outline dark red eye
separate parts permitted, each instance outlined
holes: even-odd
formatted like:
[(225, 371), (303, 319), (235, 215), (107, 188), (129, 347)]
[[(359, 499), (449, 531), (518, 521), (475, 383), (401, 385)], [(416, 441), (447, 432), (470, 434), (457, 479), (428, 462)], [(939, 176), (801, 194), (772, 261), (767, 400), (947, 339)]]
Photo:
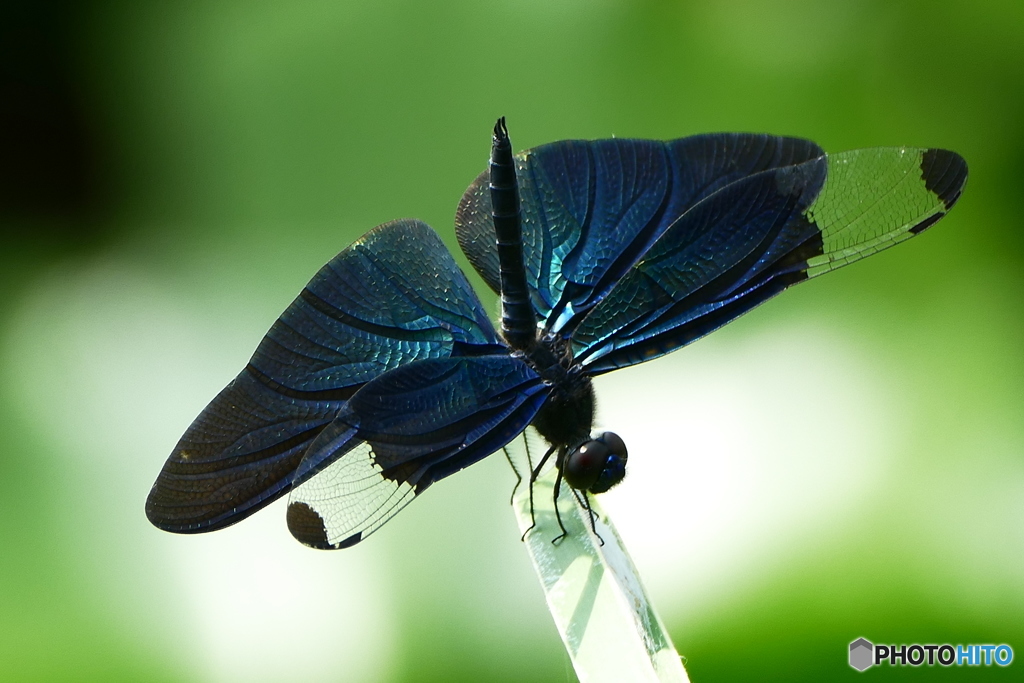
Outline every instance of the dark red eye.
[(574, 488), (593, 493), (604, 493), (624, 479), (627, 454), (625, 444), (619, 436), (611, 432), (605, 432), (584, 443), (568, 453), (563, 463), (562, 472), (565, 481)]

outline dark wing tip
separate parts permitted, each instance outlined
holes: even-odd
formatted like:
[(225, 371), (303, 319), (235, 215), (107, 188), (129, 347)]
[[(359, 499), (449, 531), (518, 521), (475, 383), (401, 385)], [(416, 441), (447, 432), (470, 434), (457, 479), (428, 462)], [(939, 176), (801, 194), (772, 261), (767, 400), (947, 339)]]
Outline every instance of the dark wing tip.
[(299, 502), (294, 502), (288, 505), (286, 516), (288, 528), (294, 537), (305, 545), (315, 548), (324, 549), (329, 549), (333, 548), (328, 539), (325, 524), (320, 515), (311, 507), (305, 503)]
[(294, 502), (289, 504), (286, 515), (287, 523), (290, 531), (294, 537), (305, 545), (313, 548), (327, 550), (348, 548), (362, 540), (362, 532), (358, 532), (339, 542), (333, 544), (329, 541), (324, 520), (317, 511), (307, 504), (302, 502)]
[(947, 211), (954, 205), (959, 198), (966, 183), (968, 172), (966, 161), (958, 154), (945, 149), (927, 149), (923, 155), (921, 165), (922, 177), (928, 190), (932, 192), (942, 200)]
[(339, 549), (348, 548), (353, 546), (362, 540), (362, 532), (358, 532), (343, 540), (337, 544), (331, 547), (335, 549)]
[(163, 531), (181, 534), (195, 534), (216, 531), (233, 525), (261, 509), (262, 505), (238, 508), (226, 508), (222, 505), (212, 506), (209, 501), (198, 498), (191, 498), (174, 487), (170, 481), (163, 481), (162, 474), (151, 490), (146, 502), (145, 509), (146, 515), (151, 524)]
[(915, 225), (910, 229), (910, 233), (916, 235), (925, 231), (945, 216), (945, 212), (940, 211), (932, 215)]
[(163, 505), (161, 505), (160, 481), (158, 479), (151, 490), (147, 498), (145, 506), (145, 512), (147, 517), (151, 524), (160, 529), (166, 531), (176, 531), (176, 525), (172, 524), (165, 516), (162, 511)]
[(145, 508), (146, 515), (151, 524), (164, 531), (175, 533), (195, 533), (213, 530), (229, 524), (212, 525), (208, 519), (197, 513), (197, 509), (201, 508), (199, 502), (190, 497), (187, 491), (183, 492), (172, 485), (165, 472), (161, 472), (147, 498)]

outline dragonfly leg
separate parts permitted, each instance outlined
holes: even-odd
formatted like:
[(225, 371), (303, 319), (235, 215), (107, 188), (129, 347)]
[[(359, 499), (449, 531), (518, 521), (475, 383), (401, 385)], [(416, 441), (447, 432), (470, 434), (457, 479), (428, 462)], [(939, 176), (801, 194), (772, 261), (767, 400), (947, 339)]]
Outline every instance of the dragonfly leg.
[(529, 487), (530, 485), (529, 497), (530, 501), (531, 523), (530, 527), (523, 533), (521, 540), (525, 541), (526, 536), (536, 525), (534, 502), (534, 485), (539, 476), (542, 469), (551, 456), (556, 451), (556, 446), (552, 446), (541, 459), (537, 466), (531, 472)]
[(561, 469), (560, 468), (554, 485), (553, 502), (557, 521), (562, 533), (553, 539), (551, 543), (556, 544), (569, 534), (568, 533), (561, 519), (558, 503), (558, 498), (560, 490), (560, 486), (563, 478)]
[(599, 541), (601, 546), (605, 544), (604, 540), (596, 530), (596, 515), (589, 501), (589, 494), (585, 491), (580, 491), (576, 489), (572, 489), (573, 492), (577, 500), (586, 511), (588, 514), (591, 528), (594, 535)]
[[(515, 464), (512, 460), (507, 447), (502, 449), (505, 456), (517, 477), (517, 481), (510, 497), (510, 505), (514, 504), (514, 498), (517, 491), (522, 482), (523, 478)], [(522, 436), (526, 453), (527, 467), (531, 474), (531, 483), (534, 478), (532, 472), (533, 468), (532, 457), (530, 453), (529, 440), (524, 430)]]

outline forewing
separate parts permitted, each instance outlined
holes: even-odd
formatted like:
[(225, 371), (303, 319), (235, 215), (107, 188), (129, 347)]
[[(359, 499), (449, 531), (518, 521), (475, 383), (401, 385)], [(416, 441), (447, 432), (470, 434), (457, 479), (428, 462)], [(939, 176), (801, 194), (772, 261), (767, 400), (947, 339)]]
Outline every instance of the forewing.
[[(517, 154), (517, 174), (520, 188), (523, 230), (524, 261), (534, 305), (548, 330), (569, 334), (585, 313), (599, 302), (673, 222), (703, 197), (736, 180), (767, 169), (800, 163), (823, 154), (820, 148), (807, 140), (752, 134), (709, 134), (667, 141), (616, 139), (592, 141), (560, 141)], [(455, 219), (460, 247), (490, 287), (499, 292), (498, 263), (486, 171), (466, 190)]]
[(341, 414), (311, 445), (296, 475), (289, 501), (288, 524), (294, 536), (308, 546), (325, 549), (349, 547), (372, 533), (435, 481), (464, 468), (499, 449), (518, 435), (529, 423), (547, 396), (547, 386), (525, 362), (506, 354), (477, 357), (425, 360), (398, 368), (369, 383), (353, 396)]
[(968, 176), (966, 162), (954, 153), (937, 149), (878, 148), (827, 155), (799, 165), (770, 170), (735, 182), (702, 200), (670, 227), (620, 282), (578, 325), (572, 338), (576, 358), (592, 375), (658, 357), (709, 333), (790, 286), (855, 261), (917, 235), (942, 217), (958, 199)]
[(173, 450), (149, 495), (146, 509), (150, 520), (158, 527), (175, 532), (209, 531), (235, 523), (286, 492), (306, 449), (320, 431), (340, 413), (348, 399), (365, 383), (399, 365), (420, 359), (456, 356), (496, 350), (497, 338), (475, 294), (436, 233), (421, 221), (401, 220), (378, 226), (327, 263), (272, 326), (246, 367), (197, 417)]

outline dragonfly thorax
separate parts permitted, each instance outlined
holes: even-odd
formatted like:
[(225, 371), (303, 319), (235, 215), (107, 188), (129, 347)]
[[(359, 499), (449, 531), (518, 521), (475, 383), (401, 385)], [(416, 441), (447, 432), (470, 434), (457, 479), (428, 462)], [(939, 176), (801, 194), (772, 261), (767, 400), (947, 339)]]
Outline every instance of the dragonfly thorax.
[(588, 439), (592, 428), (594, 415), (594, 391), (589, 378), (580, 373), (566, 373), (560, 381), (552, 383), (550, 395), (531, 423), (550, 444), (560, 446), (574, 446)]
[(618, 435), (607, 431), (591, 439), (596, 399), (590, 378), (574, 360), (570, 343), (559, 334), (538, 335), (537, 340), (524, 351), (519, 352), (550, 388), (549, 396), (531, 424), (558, 452), (557, 466), (568, 484), (576, 489), (593, 493), (603, 493), (624, 479), (627, 454), (625, 444)]
[(591, 380), (573, 360), (570, 346), (567, 340), (557, 335), (547, 335), (539, 338), (525, 353), (525, 359), (550, 388), (549, 397), (531, 423), (551, 445), (574, 447), (589, 439), (593, 424), (595, 400)]

